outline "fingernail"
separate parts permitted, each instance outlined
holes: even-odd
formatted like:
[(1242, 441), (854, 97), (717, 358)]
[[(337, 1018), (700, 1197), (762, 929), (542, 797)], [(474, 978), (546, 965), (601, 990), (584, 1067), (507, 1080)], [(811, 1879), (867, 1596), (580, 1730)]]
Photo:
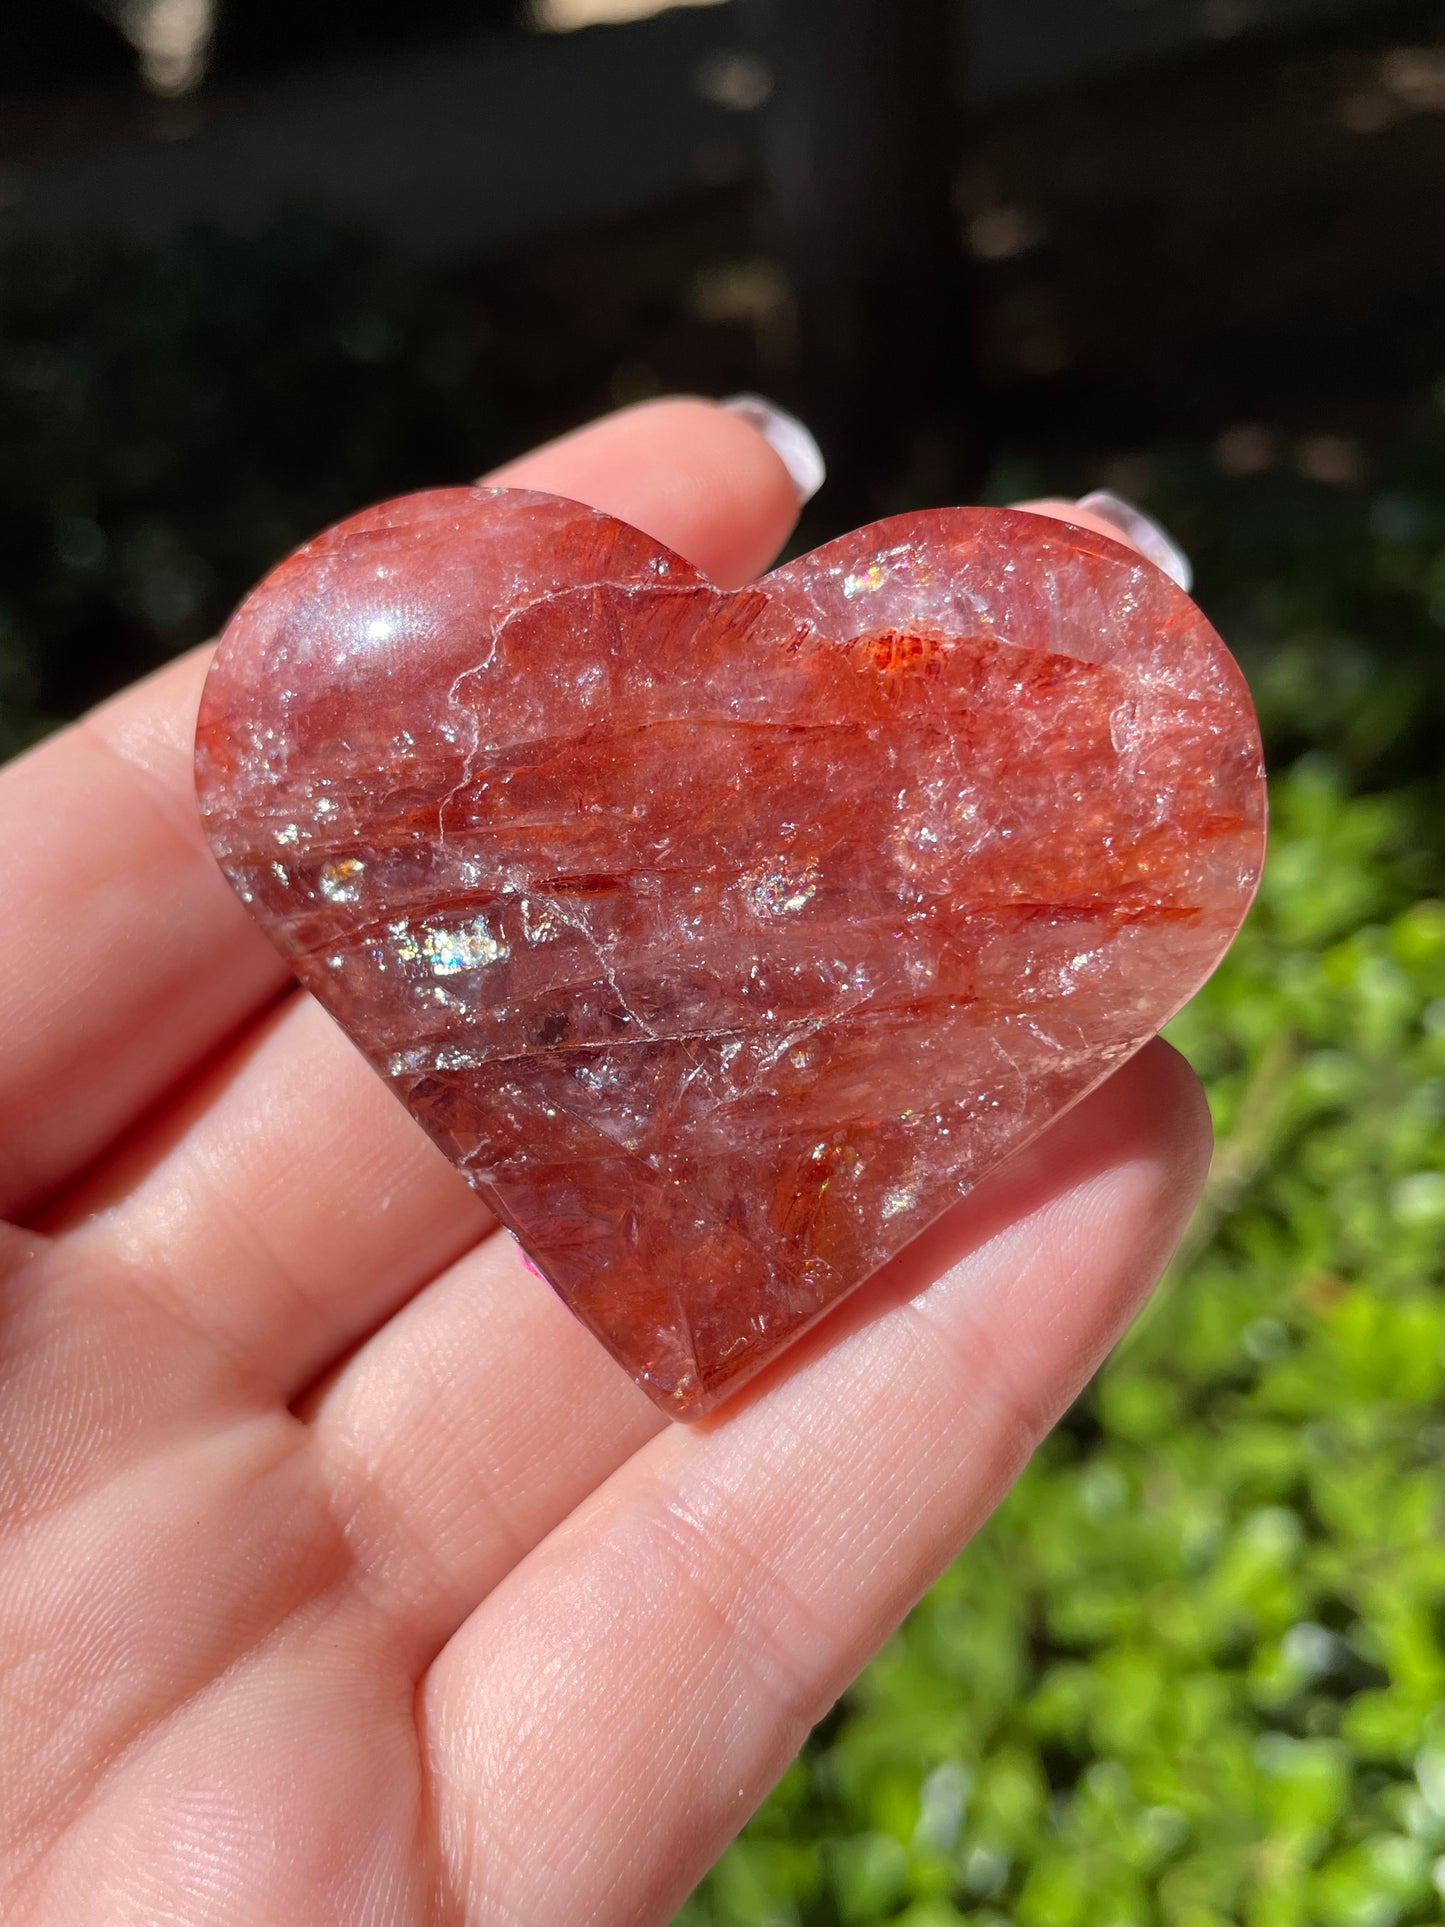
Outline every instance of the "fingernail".
[(1192, 588), (1193, 574), (1189, 558), (1162, 526), (1133, 503), (1109, 490), (1096, 490), (1078, 499), (1077, 505), (1113, 525), (1143, 554), (1165, 572), (1186, 592)]
[(767, 399), (756, 394), (744, 393), (724, 399), (719, 405), (748, 423), (766, 440), (782, 461), (796, 487), (801, 503), (805, 503), (815, 495), (826, 479), (826, 466), (820, 447), (812, 434), (798, 418)]

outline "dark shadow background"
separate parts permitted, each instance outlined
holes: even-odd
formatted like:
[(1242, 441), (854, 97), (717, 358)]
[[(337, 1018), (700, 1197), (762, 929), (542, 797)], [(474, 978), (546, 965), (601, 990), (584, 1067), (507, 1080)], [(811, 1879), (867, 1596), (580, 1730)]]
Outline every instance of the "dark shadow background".
[[(1271, 641), (1248, 611), (1251, 561), (1277, 571), (1280, 547), (1318, 542), (1336, 615), (1371, 574), (1367, 522), (1410, 547), (1437, 508), (1433, 382), (1445, 366), (1445, 32), (1440, 5), (1401, 0), (733, 0), (569, 32), (537, 30), (587, 16), (589, 0), (364, 0), (9, 1), (0, 28), (0, 693), (10, 747), (215, 627), (257, 572), (321, 524), (386, 493), (471, 475), (494, 459), (616, 403), (670, 389), (761, 389), (800, 409), (823, 438), (833, 476), (802, 531), (805, 542), (893, 508), (1041, 485), (1114, 484), (1175, 518), (1245, 653)], [(1290, 693), (1366, 764), (1411, 708), (1424, 738), (1438, 715), (1418, 613), (1389, 622), (1389, 718), (1357, 708), (1379, 677), (1331, 643), (1327, 676)]]

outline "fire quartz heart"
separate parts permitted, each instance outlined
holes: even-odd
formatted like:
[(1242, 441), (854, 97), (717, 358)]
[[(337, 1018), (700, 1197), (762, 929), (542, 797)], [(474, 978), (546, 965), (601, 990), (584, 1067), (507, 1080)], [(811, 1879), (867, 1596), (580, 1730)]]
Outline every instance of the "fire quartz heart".
[(1261, 870), (1265, 809), (1258, 727), (1237, 665), (1188, 597), (1152, 564), (1099, 535), (1020, 511), (948, 510), (908, 514), (847, 535), (742, 590), (724, 591), (637, 529), (566, 500), (520, 490), (444, 489), (389, 503), (346, 521), (286, 560), (243, 604), (223, 637), (200, 709), (196, 767), (206, 828), (222, 868), (308, 987), (520, 1241), (544, 1276), (666, 1413), (704, 1413), (1152, 1036), (1210, 974), (1243, 919)]

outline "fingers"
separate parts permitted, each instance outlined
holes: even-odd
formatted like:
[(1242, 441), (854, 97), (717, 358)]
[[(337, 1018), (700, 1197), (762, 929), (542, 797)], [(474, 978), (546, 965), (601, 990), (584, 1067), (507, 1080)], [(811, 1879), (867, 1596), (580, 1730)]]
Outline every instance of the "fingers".
[(80, 1258), (119, 1261), (120, 1275), (139, 1280), (266, 1396), (288, 1402), (322, 1369), (394, 1309), (397, 1295), (438, 1272), (491, 1228), (495, 1219), (327, 1015), (307, 996), (288, 998), (177, 1101), (130, 1138), (125, 1151), (74, 1194), (49, 1230), (69, 1230), (68, 1246)]
[(1013, 504), (1015, 508), (1073, 524), (1131, 546), (1135, 546), (1117, 524), (1084, 507), (1081, 502), (1059, 497), (1033, 499)]
[(371, 1595), (405, 1632), (410, 1661), (419, 1672), (480, 1599), (564, 1517), (666, 1422), (538, 1275), (528, 1270), (513, 1239), (500, 1234), (489, 1239), (425, 1289), (344, 1365), (311, 1410), (316, 1442), (357, 1560), (368, 1572)]
[(281, 990), (287, 971), (220, 875), (202, 837), (195, 807), (190, 744), (206, 662), (196, 651), (0, 772), (0, 989), (0, 1215), (20, 1216), (74, 1173), (229, 1031)]
[[(999, 1498), (1156, 1277), (1195, 1197), (1207, 1160), (1208, 1126), (1196, 1083), (1172, 1051), (1154, 1045), (912, 1250), (799, 1361), (707, 1426), (670, 1428), (637, 1453), (487, 1599), (434, 1664), (420, 1699), (433, 1798), (460, 1917), (661, 1923), (760, 1799), (819, 1716)], [(568, 1843), (557, 1855), (511, 1855), (504, 1844), (524, 1836)], [(524, 1731), (532, 1766), (520, 1784), (505, 1762)], [(925, 1289), (919, 1273), (935, 1265), (942, 1273)]]
[(537, 488), (568, 495), (630, 523), (676, 550), (725, 587), (746, 581), (766, 568), (789, 535), (799, 511), (799, 488), (773, 447), (745, 418), (701, 399), (674, 398), (644, 404), (582, 429), (503, 467), (488, 479), (508, 486)]
[[(0, 958), (0, 1118), (20, 1121), (0, 1159), (0, 1213), (24, 1214), (66, 1182), (282, 987), (287, 973), (220, 876), (201, 835), (193, 795), (191, 743), (205, 661), (198, 653), (140, 685), (0, 773), (0, 924), (8, 938)], [(623, 412), (501, 471), (499, 479), (584, 499), (625, 515), (724, 580), (765, 566), (791, 527), (797, 498), (781, 461), (754, 428), (712, 404), (682, 399)]]
[(1014, 505), (1030, 512), (1065, 521), (1103, 535), (1137, 551), (1171, 577), (1187, 594), (1193, 586), (1193, 570), (1188, 556), (1166, 529), (1133, 503), (1107, 490), (1097, 490), (1073, 502), (1064, 498), (1043, 498)]

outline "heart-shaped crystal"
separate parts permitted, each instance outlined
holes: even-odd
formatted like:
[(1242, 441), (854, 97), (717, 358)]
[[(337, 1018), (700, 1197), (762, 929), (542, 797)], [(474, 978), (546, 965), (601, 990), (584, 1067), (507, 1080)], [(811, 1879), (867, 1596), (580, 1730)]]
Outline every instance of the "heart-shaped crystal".
[(1156, 1032), (1215, 966), (1245, 914), (1263, 859), (1264, 793), (1256, 719), (1237, 665), (1187, 596), (1156, 567), (1108, 539), (1025, 512), (958, 509), (910, 514), (849, 534), (740, 591), (724, 592), (647, 536), (597, 511), (537, 493), (459, 488), (410, 497), (354, 517), (286, 560), (244, 603), (223, 638), (203, 700), (196, 756), (205, 824), (222, 868), (312, 991), (511, 1229), (553, 1286), (667, 1413), (704, 1412)]

